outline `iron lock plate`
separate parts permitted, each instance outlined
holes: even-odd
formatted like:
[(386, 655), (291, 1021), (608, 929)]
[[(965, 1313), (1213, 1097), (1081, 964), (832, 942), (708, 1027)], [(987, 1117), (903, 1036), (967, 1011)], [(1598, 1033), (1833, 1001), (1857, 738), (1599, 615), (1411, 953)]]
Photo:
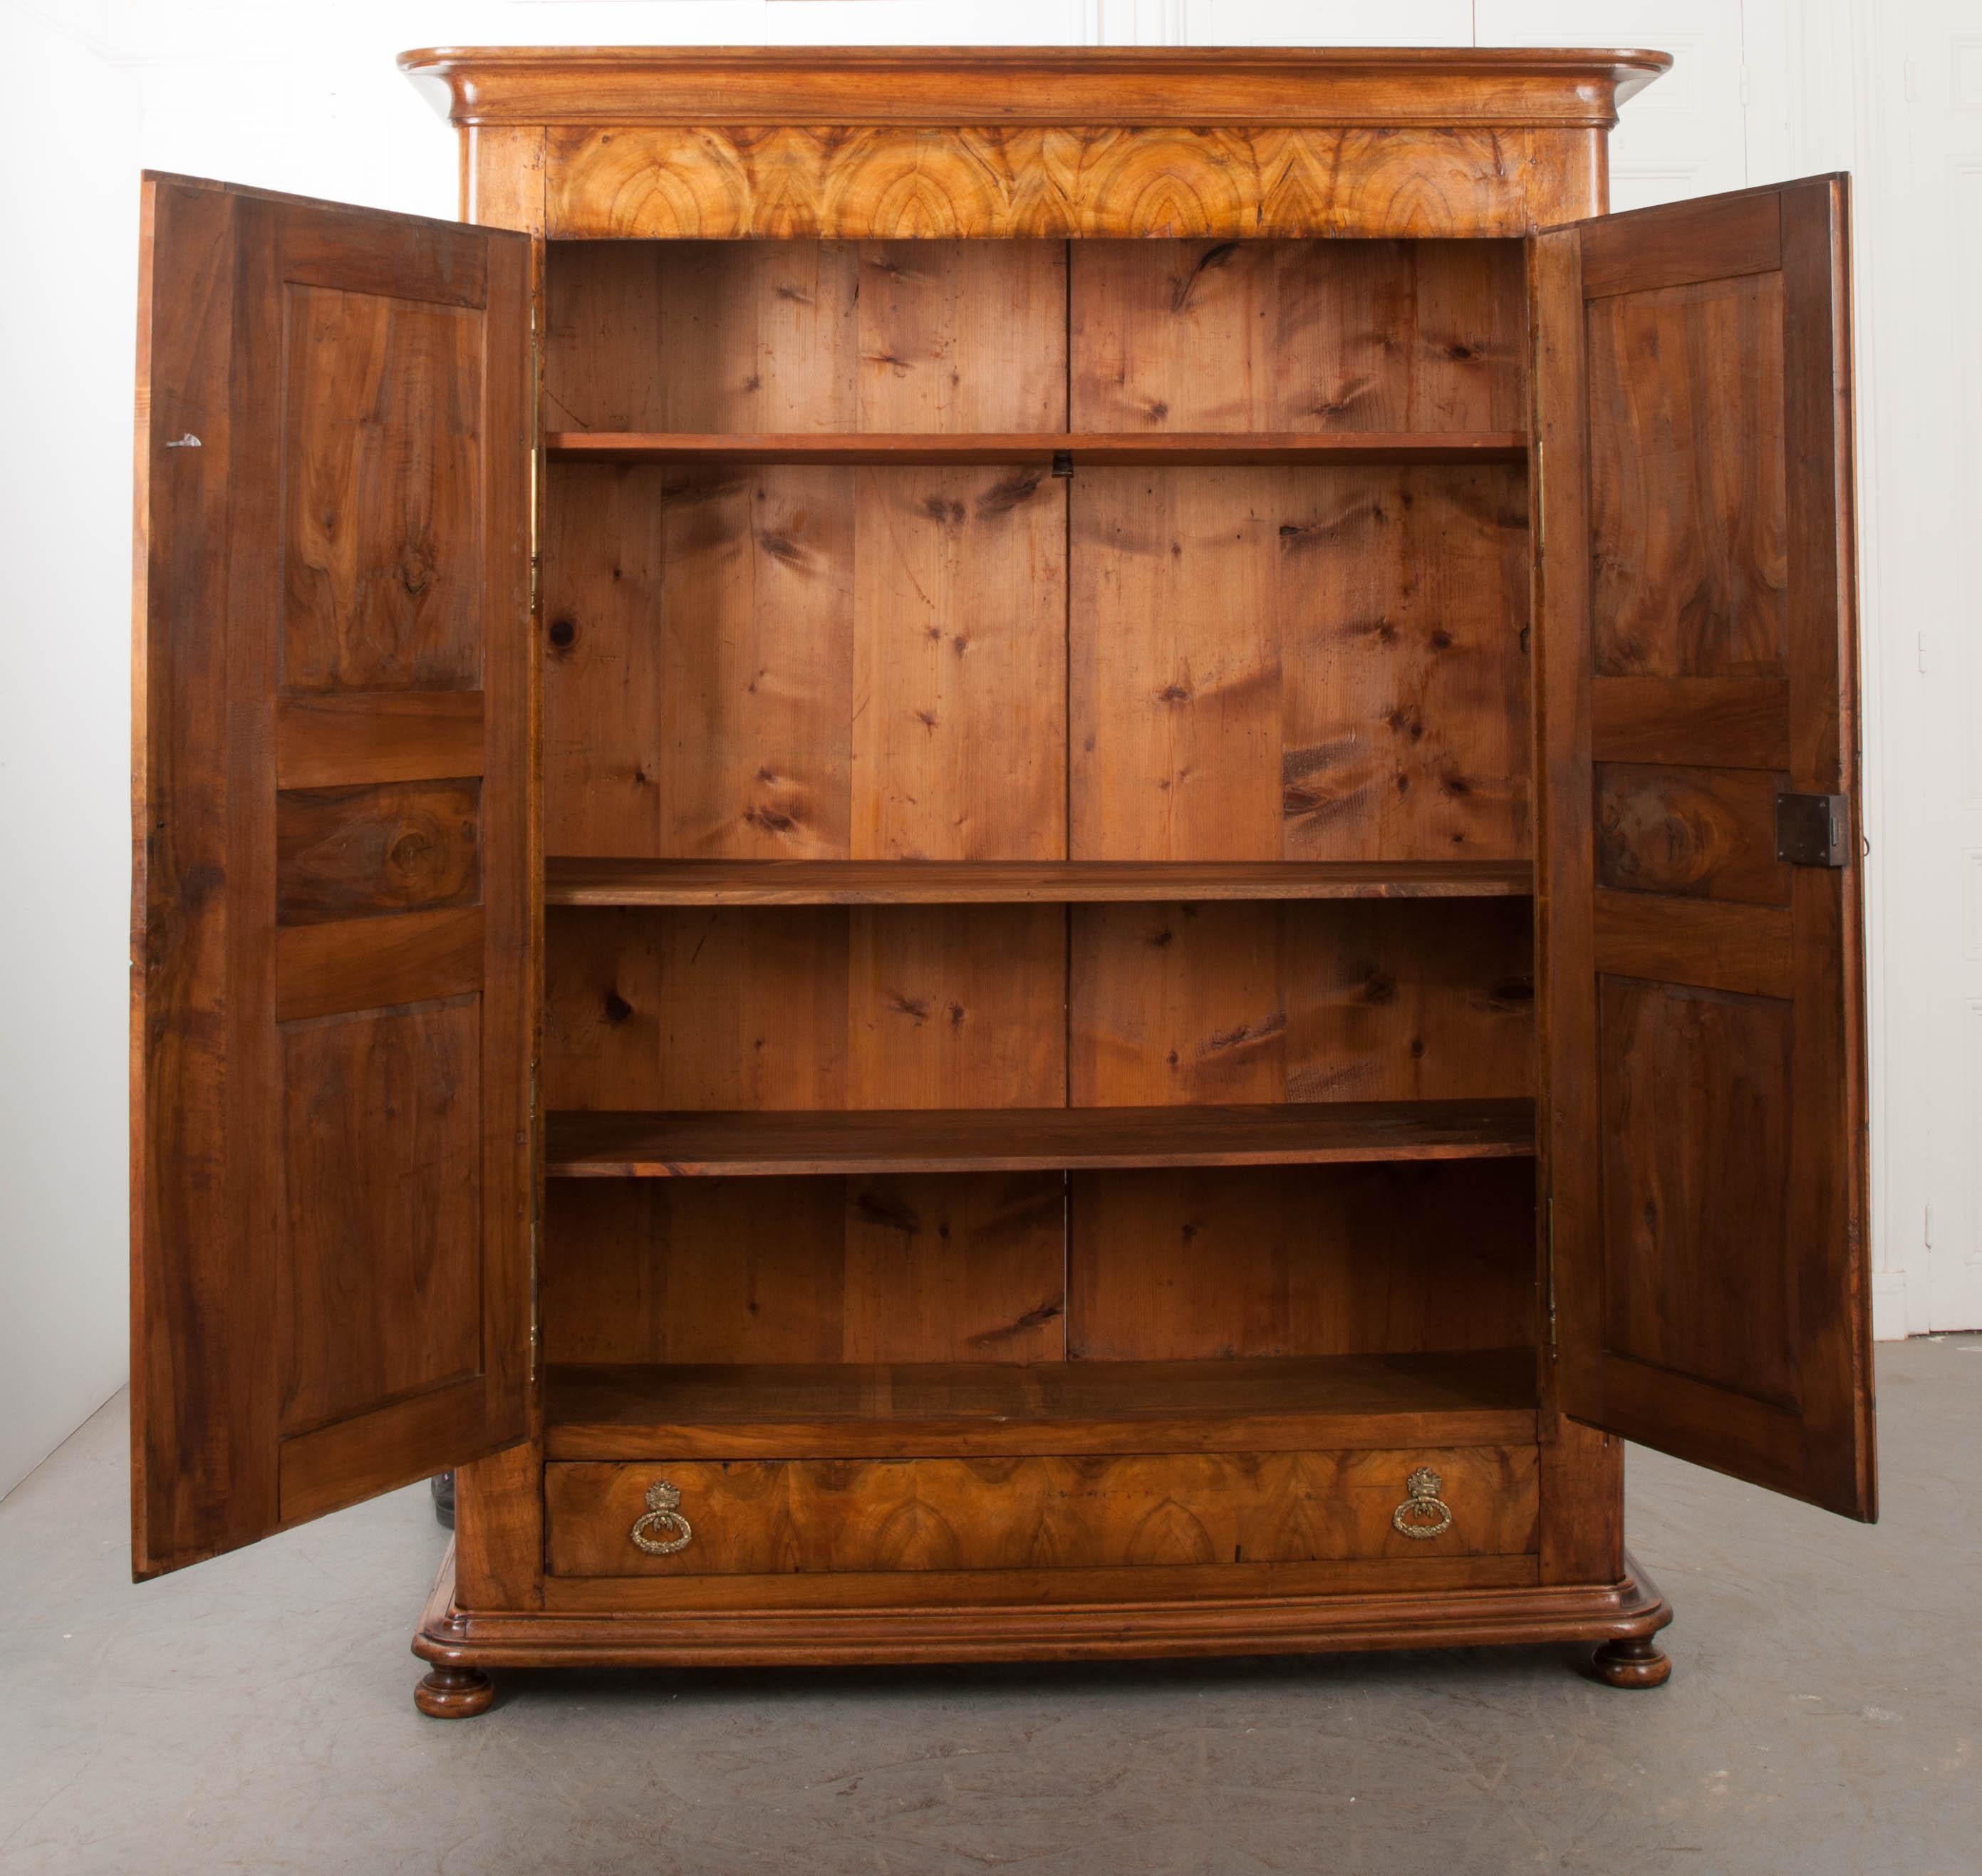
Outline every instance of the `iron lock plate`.
[(1847, 798), (1842, 794), (1785, 793), (1776, 796), (1776, 849), (1777, 859), (1794, 866), (1837, 869), (1847, 864), (1851, 823)]

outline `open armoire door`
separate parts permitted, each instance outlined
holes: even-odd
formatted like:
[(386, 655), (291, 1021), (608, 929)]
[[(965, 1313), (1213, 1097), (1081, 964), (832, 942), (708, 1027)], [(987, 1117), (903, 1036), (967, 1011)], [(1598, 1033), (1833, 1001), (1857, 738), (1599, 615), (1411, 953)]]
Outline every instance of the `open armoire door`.
[(134, 719), (132, 1439), (134, 1573), (152, 1576), (491, 1451), (522, 1437), (529, 1357), (532, 943), (529, 247), (525, 237), (159, 175), (145, 178), (141, 280)]
[(1532, 247), (1540, 564), (1540, 920), (1551, 1304), (1560, 1407), (1575, 1419), (1853, 1517), (1876, 1513), (1866, 1219), (1866, 1127), (1851, 507), (1849, 295), (1846, 179), (1834, 176), (1604, 218), (1540, 235)]

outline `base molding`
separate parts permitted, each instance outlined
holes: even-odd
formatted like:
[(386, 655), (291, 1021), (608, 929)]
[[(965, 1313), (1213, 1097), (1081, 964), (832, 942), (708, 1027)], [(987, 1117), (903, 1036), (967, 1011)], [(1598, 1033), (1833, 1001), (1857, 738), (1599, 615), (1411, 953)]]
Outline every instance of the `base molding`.
[[(455, 1605), (454, 1551), (450, 1545), (412, 1647), (416, 1657), (439, 1669), (828, 1666), (1115, 1659), (1372, 1651), (1580, 1642), (1644, 1644), (1673, 1619), (1670, 1607), (1630, 1556), (1617, 1583), (1218, 1599), (957, 1606), (599, 1613), (462, 1611)], [(1625, 1658), (1648, 1659), (1635, 1645)]]

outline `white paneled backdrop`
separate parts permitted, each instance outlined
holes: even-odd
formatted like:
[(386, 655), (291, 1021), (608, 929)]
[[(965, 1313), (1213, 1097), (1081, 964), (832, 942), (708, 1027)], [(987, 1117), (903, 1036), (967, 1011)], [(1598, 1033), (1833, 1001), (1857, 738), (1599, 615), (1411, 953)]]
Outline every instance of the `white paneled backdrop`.
[(7, 678), (0, 689), (0, 1491), (10, 1487), (121, 1384), (125, 1374), (128, 574), (136, 170), (145, 165), (408, 210), (452, 214), (457, 177), (452, 137), (392, 68), (396, 51), (438, 42), (1647, 45), (1677, 55), (1676, 69), (1628, 106), (1613, 145), (1613, 200), (1624, 208), (1840, 167), (1856, 174), (1863, 609), (1873, 1026), (1875, 1308), (1882, 1336), (1982, 1325), (1982, 633), (1977, 619), (1982, 526), (1982, 0), (0, 0), (11, 117), (0, 235), (11, 290), (0, 295), (8, 447), (0, 452)]

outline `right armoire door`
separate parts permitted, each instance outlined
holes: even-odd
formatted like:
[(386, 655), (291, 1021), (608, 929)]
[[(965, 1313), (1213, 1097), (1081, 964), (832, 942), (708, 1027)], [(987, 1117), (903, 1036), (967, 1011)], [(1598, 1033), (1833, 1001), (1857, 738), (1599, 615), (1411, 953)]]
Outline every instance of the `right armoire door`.
[(1851, 373), (1847, 179), (1836, 175), (1613, 215), (1539, 234), (1531, 243), (1539, 781), (1538, 890), (1547, 1262), (1558, 1405), (1573, 1418), (1860, 1519), (1876, 1514), (1867, 1221), (1866, 1093), (1852, 514)]

